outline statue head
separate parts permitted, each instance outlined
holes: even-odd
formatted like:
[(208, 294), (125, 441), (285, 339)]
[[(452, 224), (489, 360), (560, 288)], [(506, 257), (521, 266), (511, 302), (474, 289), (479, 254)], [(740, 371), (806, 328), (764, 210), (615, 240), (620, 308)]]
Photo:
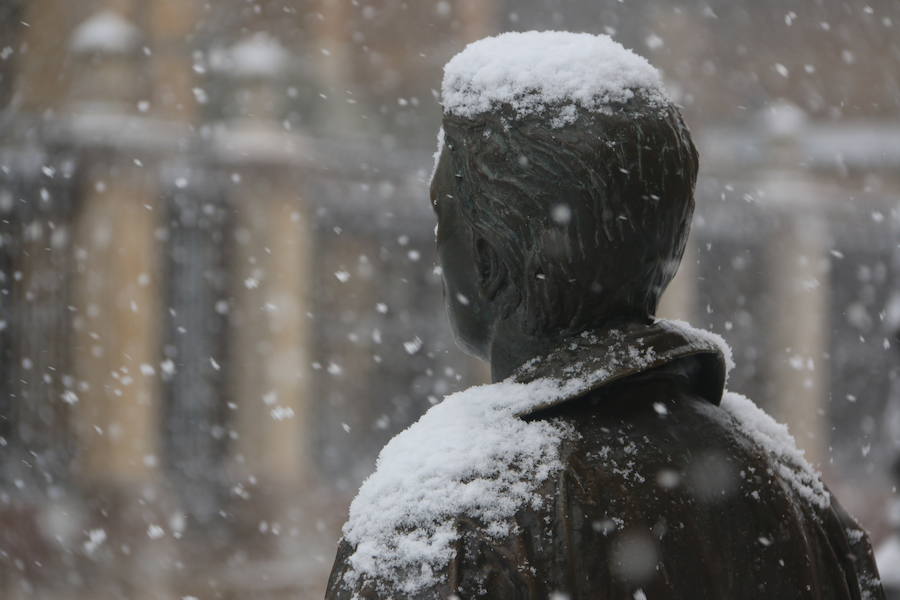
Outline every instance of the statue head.
[(556, 32), (506, 34), (474, 43), (447, 63), (443, 85), (444, 116), (430, 196), (438, 218), (437, 243), (449, 313), (458, 341), (471, 353), (488, 359), (498, 338), (515, 345), (537, 340), (555, 341), (620, 320), (647, 320), (655, 311), (662, 292), (675, 274), (689, 232), (698, 162), (695, 147), (675, 105), (664, 95), (657, 71), (643, 59), (606, 37)]

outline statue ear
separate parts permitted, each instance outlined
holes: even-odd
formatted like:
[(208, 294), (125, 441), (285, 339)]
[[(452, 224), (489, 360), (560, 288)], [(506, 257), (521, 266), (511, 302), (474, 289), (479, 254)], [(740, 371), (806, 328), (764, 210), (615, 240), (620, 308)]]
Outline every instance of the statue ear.
[(507, 284), (507, 275), (506, 270), (495, 248), (483, 238), (478, 238), (475, 243), (475, 259), (479, 281), (479, 288), (483, 296), (490, 301), (495, 299)]

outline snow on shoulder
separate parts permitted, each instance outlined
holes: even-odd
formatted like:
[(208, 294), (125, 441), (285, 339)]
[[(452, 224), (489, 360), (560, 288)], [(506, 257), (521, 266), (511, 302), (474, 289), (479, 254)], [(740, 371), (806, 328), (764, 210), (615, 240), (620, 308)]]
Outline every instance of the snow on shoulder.
[(348, 520), (343, 530), (345, 540), (356, 547), (343, 583), (352, 586), (366, 580), (378, 586), (410, 595), (438, 582), (437, 575), (455, 556), (454, 543), (458, 538), (454, 518), (463, 515), (480, 520), (487, 535), (501, 537), (509, 533), (513, 515), (524, 506), (541, 506), (537, 486), (561, 468), (559, 446), (570, 431), (560, 424), (539, 420), (530, 423), (514, 416), (530, 406), (566, 391), (558, 381), (543, 379), (525, 384), (508, 381), (474, 387), (449, 396), (429, 410), (420, 420), (392, 439), (378, 455), (376, 471), (363, 483), (350, 508)]
[(830, 507), (830, 495), (821, 480), (820, 474), (809, 463), (784, 424), (779, 423), (745, 396), (731, 392), (726, 392), (720, 406), (733, 416), (742, 432), (766, 451), (772, 459), (780, 476), (785, 479), (804, 500), (823, 509)]
[(446, 113), (464, 117), (471, 117), (509, 103), (519, 116), (544, 113), (550, 107), (557, 113), (550, 116), (560, 125), (574, 121), (573, 103), (591, 111), (609, 110), (609, 106), (626, 102), (638, 94), (643, 95), (651, 106), (663, 106), (669, 103), (658, 71), (645, 59), (605, 35), (550, 31), (509, 32), (483, 39), (470, 44), (445, 65), (442, 87), (442, 103)]
[(722, 336), (711, 331), (695, 327), (691, 325), (686, 321), (674, 319), (665, 319), (664, 321), (675, 327), (684, 335), (688, 338), (693, 338), (703, 340), (719, 349), (725, 362), (726, 372), (726, 381), (728, 376), (735, 366), (732, 349)]

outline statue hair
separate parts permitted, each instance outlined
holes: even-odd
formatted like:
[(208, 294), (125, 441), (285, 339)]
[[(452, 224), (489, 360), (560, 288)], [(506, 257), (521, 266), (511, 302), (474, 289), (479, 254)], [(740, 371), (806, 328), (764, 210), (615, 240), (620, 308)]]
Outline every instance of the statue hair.
[(693, 212), (698, 154), (676, 106), (652, 107), (639, 96), (602, 113), (566, 105), (569, 115), (574, 107), (575, 121), (556, 128), (548, 117), (539, 115), (516, 116), (508, 105), (470, 118), (444, 114), (445, 152), (449, 152), (463, 218), (471, 228), (473, 244), (490, 246), (503, 271), (504, 283), (493, 302), (499, 314), (506, 318), (517, 312), (526, 334), (541, 336), (569, 335), (619, 319), (645, 319), (655, 313), (660, 296), (676, 272), (683, 253)]

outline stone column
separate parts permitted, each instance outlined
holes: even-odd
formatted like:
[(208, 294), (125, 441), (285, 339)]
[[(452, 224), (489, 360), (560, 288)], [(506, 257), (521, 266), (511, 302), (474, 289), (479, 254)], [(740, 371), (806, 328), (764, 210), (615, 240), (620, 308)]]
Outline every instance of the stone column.
[[(811, 462), (821, 464), (827, 457), (828, 437), (826, 413), (828, 380), (828, 292), (829, 288), (825, 222), (811, 207), (801, 211), (783, 211), (783, 224), (770, 246), (770, 265), (771, 288), (777, 313), (771, 319), (771, 350), (768, 369), (774, 381), (774, 417), (787, 425)], [(791, 195), (809, 198), (821, 198), (820, 194), (808, 188), (804, 190), (792, 189)]]
[[(320, 10), (322, 18), (316, 30), (316, 39), (319, 46), (326, 52), (317, 57), (316, 61), (322, 81), (336, 94), (343, 94), (351, 66), (348, 49), (350, 45), (348, 24), (350, 23), (351, 7), (350, 3), (339, 0), (319, 0)], [(337, 104), (344, 105), (343, 99)]]
[(346, 116), (352, 109), (347, 103), (346, 92), (356, 86), (351, 82), (354, 67), (351, 52), (355, 45), (351, 40), (351, 26), (353, 13), (359, 11), (343, 0), (318, 0), (311, 4), (319, 10), (321, 17), (309, 26), (310, 41), (304, 46), (309, 55), (306, 60), (315, 84), (329, 99), (321, 105), (315, 108), (318, 124), (316, 128), (319, 132), (340, 133), (348, 133), (348, 123), (354, 122)]
[[(202, 106), (206, 103), (209, 92), (195, 81), (203, 75), (194, 73), (188, 39), (198, 24), (198, 0), (155, 0), (146, 4), (147, 22), (147, 42), (153, 53), (149, 58), (151, 86), (146, 90), (148, 105), (141, 105), (142, 109), (156, 116), (175, 121), (193, 121)], [(197, 62), (201, 69), (206, 68), (206, 60), (201, 60)]]
[[(67, 88), (73, 76), (66, 67), (68, 47), (60, 41), (77, 25), (79, 17), (83, 18), (83, 7), (67, 0), (31, 0), (22, 7), (22, 20), (28, 23), (28, 28), (18, 23), (19, 41), (27, 46), (29, 52), (9, 58), (9, 62), (16, 61), (18, 73), (16, 84), (22, 104), (22, 109), (36, 113), (57, 108), (65, 100)], [(47, 34), (54, 31), (54, 35)]]
[(260, 171), (252, 173), (247, 170), (243, 180), (254, 196), (234, 198), (236, 243), (232, 254), (233, 292), (234, 301), (231, 342), (233, 360), (230, 372), (232, 400), (237, 406), (237, 460), (239, 472), (273, 488), (293, 490), (312, 475), (307, 439), (310, 396), (308, 299), (310, 274), (311, 233), (303, 205), (288, 177)]
[(77, 416), (77, 432), (81, 441), (79, 463), (82, 475), (86, 480), (128, 486), (152, 479), (158, 451), (158, 387), (155, 373), (159, 365), (159, 316), (164, 308), (160, 305), (157, 227), (159, 214), (154, 187), (142, 169), (118, 163), (112, 167), (97, 167), (87, 176), (76, 225), (74, 326), (75, 330), (76, 397), (70, 398)]
[[(90, 563), (88, 592), (97, 595), (124, 585), (129, 597), (137, 599), (167, 597), (168, 542), (171, 538), (157, 538), (159, 511), (158, 465), (162, 452), (160, 445), (160, 329), (162, 310), (160, 288), (159, 210), (154, 182), (144, 169), (106, 157), (86, 171), (76, 220), (72, 309), (74, 336), (73, 353), (75, 388), (67, 400), (72, 404), (74, 431), (79, 443), (73, 468), (83, 494), (97, 509), (87, 518), (86, 526), (103, 530), (107, 536), (105, 546), (117, 549)], [(130, 548), (128, 555), (121, 554), (120, 547)]]

